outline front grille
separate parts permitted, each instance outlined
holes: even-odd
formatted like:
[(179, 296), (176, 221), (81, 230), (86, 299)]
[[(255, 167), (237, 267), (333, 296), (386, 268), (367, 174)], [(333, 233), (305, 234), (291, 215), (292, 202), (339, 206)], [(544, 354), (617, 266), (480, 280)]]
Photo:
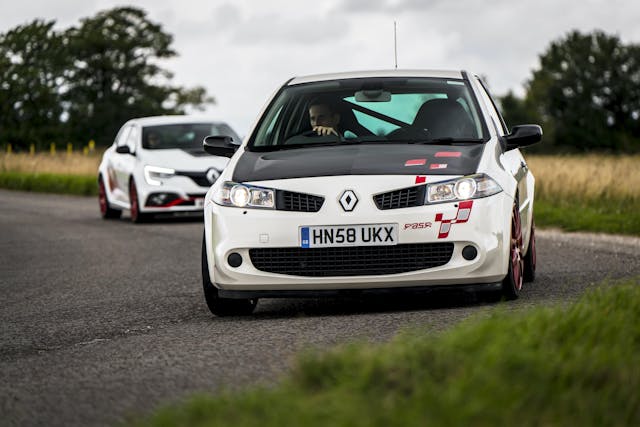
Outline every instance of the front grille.
[(302, 212), (318, 212), (323, 204), (324, 198), (320, 196), (316, 196), (308, 194), (286, 191), (282, 190), (278, 190), (276, 196), (276, 209), (278, 210)]
[(300, 248), (270, 248), (250, 249), (249, 254), (254, 267), (262, 271), (281, 274), (314, 277), (378, 275), (395, 274), (431, 268), (443, 265), (449, 262), (453, 253), (454, 243), (443, 243), (405, 244), (390, 246), (378, 246), (315, 248), (306, 249)]
[(189, 177), (193, 181), (199, 186), (204, 187), (209, 187), (212, 185), (207, 178), (207, 172), (196, 172), (180, 171), (176, 171), (175, 174), (177, 175)]
[(379, 194), (374, 196), (374, 201), (379, 210), (396, 209), (423, 205), (426, 187), (424, 186), (416, 186), (392, 191), (390, 192)]

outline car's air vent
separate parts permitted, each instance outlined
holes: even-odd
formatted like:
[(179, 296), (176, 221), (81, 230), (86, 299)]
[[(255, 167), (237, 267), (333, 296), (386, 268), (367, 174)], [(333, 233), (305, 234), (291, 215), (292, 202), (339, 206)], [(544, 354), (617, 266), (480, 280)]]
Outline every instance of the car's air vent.
[(289, 275), (315, 277), (354, 276), (396, 274), (426, 269), (444, 265), (450, 261), (453, 252), (454, 244), (447, 242), (441, 243), (405, 244), (390, 246), (373, 246), (351, 247), (316, 248), (306, 249), (294, 247), (286, 248), (262, 248), (249, 250), (251, 261), (256, 269), (267, 272)]
[(324, 197), (307, 194), (287, 191), (282, 190), (278, 190), (276, 196), (276, 209), (278, 210), (302, 212), (318, 212), (322, 206), (324, 201)]
[(374, 201), (379, 210), (383, 210), (404, 208), (424, 205), (423, 204), (425, 195), (426, 187), (424, 186), (420, 186), (410, 187), (376, 195), (374, 197)]

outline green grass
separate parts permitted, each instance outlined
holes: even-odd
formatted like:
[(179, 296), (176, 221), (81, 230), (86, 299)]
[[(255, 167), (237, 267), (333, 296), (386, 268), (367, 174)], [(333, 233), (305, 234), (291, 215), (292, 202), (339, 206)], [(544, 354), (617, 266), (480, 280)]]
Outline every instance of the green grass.
[(498, 308), (488, 317), (472, 318), (441, 334), (432, 334), (415, 330), (401, 334), (388, 344), (356, 343), (326, 351), (308, 351), (299, 357), (290, 375), (272, 388), (257, 388), (234, 392), (227, 391), (215, 396), (199, 395), (182, 404), (163, 408), (148, 419), (133, 421), (131, 425), (148, 426), (329, 426), (526, 425), (565, 426), (640, 425), (640, 278), (623, 283), (608, 283), (587, 293), (577, 302), (564, 307), (538, 308), (516, 313)]
[(94, 196), (98, 194), (97, 180), (96, 176), (60, 175), (62, 174), (41, 173), (7, 172), (0, 172), (0, 188), (4, 188), (14, 190), (66, 194), (89, 196)]
[(536, 225), (542, 227), (558, 227), (568, 231), (585, 231), (632, 235), (640, 236), (640, 203), (615, 200), (585, 201), (579, 200), (554, 200), (536, 199), (534, 206)]

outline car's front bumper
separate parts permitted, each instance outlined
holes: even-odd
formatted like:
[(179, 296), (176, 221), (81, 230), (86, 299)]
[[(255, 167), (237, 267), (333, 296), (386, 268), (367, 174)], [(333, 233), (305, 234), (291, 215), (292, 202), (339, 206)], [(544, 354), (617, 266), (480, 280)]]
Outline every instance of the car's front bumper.
[[(447, 285), (495, 284), (501, 281), (507, 273), (511, 215), (513, 199), (503, 192), (490, 197), (473, 200), (469, 218), (459, 221), (459, 202), (390, 210), (362, 209), (356, 216), (325, 205), (319, 213), (307, 213), (225, 207), (209, 203), (205, 209), (205, 233), (209, 273), (214, 283), (222, 292), (252, 291), (256, 294), (271, 295), (276, 291), (294, 291), (321, 292), (339, 290), (365, 290)], [(249, 250), (255, 248), (301, 248), (300, 227), (319, 225), (381, 224), (382, 223), (398, 223), (400, 244), (453, 242), (453, 252), (449, 261), (441, 266), (396, 274), (354, 275), (349, 276), (333, 275), (318, 277), (271, 273), (259, 270), (252, 263)], [(236, 268), (229, 265), (228, 257), (232, 252), (242, 256), (242, 264)], [(463, 257), (462, 249), (472, 245), (477, 251), (475, 258), (468, 260)], [(449, 232), (443, 224), (449, 221)], [(423, 226), (408, 226), (419, 223)]]
[(138, 185), (139, 198), (140, 202), (140, 212), (153, 214), (164, 213), (193, 212), (202, 212), (204, 205), (204, 198), (208, 187), (202, 187), (196, 184), (189, 178), (185, 176), (177, 176), (165, 181), (162, 185), (151, 185), (143, 181), (144, 177), (139, 180), (142, 184)]

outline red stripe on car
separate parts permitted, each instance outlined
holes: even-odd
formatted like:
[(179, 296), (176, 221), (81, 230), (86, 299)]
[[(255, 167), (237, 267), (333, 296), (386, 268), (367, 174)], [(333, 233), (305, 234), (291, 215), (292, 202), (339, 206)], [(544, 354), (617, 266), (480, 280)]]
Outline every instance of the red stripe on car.
[(426, 159), (410, 159), (412, 160), (408, 160), (405, 162), (405, 166), (410, 166), (425, 165), (426, 163)]
[(436, 152), (435, 157), (441, 157), (439, 158), (446, 157), (455, 157), (453, 158), (461, 157), (461, 152), (444, 151), (442, 152)]

